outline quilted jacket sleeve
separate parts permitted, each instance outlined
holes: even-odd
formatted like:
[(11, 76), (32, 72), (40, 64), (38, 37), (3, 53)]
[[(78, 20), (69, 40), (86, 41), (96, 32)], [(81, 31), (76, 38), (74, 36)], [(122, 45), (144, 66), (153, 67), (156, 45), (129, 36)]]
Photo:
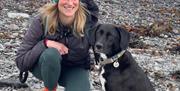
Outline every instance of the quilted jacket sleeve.
[(17, 52), (17, 56), (15, 60), (17, 67), (22, 71), (27, 71), (31, 69), (37, 61), (39, 58), (39, 57), (41, 54), (46, 48), (43, 42), (43, 40), (40, 40), (43, 35), (42, 25), (40, 21), (40, 17), (38, 15), (38, 17), (36, 16), (33, 20), (30, 26), (28, 31), (26, 33), (24, 37), (21, 45), (20, 46), (20, 47)]

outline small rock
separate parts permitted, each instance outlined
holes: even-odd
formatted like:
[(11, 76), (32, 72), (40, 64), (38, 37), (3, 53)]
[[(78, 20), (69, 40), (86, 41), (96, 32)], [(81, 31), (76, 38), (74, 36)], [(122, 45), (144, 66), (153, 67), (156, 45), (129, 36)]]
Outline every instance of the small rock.
[(11, 12), (7, 13), (9, 18), (18, 18), (22, 17), (25, 18), (29, 18), (30, 16), (26, 13), (9, 13)]
[(173, 28), (173, 32), (176, 34), (180, 34), (180, 30), (174, 29)]
[(18, 30), (20, 28), (15, 24), (11, 24), (7, 27), (11, 30)]
[(1, 43), (0, 46), (0, 51), (3, 51), (5, 48)]

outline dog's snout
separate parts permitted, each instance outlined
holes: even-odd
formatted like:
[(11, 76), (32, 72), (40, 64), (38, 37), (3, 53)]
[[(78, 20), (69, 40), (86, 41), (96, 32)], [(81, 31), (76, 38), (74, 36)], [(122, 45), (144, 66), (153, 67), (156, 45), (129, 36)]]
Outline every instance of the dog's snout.
[(104, 44), (98, 43), (94, 46), (99, 50), (102, 49), (103, 45)]

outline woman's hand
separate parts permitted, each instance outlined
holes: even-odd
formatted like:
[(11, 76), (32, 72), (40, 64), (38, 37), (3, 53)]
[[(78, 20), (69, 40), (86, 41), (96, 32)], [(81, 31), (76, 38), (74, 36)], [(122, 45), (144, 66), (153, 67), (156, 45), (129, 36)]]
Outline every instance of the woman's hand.
[(56, 48), (59, 52), (62, 56), (63, 55), (68, 54), (68, 50), (70, 50), (63, 44), (55, 41), (49, 40), (47, 40), (46, 45), (48, 47)]

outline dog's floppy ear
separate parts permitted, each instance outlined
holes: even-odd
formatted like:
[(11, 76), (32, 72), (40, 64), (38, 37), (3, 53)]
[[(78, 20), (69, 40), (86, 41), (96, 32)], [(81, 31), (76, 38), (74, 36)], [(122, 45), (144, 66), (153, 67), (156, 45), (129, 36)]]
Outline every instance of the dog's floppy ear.
[(130, 36), (129, 32), (125, 30), (125, 29), (120, 27), (116, 27), (116, 30), (119, 32), (120, 36), (120, 46), (121, 50), (123, 50), (127, 49), (129, 44)]
[(89, 42), (91, 46), (94, 46), (95, 44), (95, 39), (96, 41), (95, 35), (96, 37), (96, 32), (99, 28), (101, 25), (102, 24), (97, 24), (91, 28), (87, 33)]
[(101, 25), (102, 24), (97, 24), (94, 26), (86, 32), (85, 32), (88, 38), (88, 40), (90, 44), (92, 47), (94, 54), (96, 64), (98, 64), (99, 60), (98, 61), (99, 56), (96, 52), (95, 54), (94, 47), (96, 39), (96, 32), (99, 28)]

